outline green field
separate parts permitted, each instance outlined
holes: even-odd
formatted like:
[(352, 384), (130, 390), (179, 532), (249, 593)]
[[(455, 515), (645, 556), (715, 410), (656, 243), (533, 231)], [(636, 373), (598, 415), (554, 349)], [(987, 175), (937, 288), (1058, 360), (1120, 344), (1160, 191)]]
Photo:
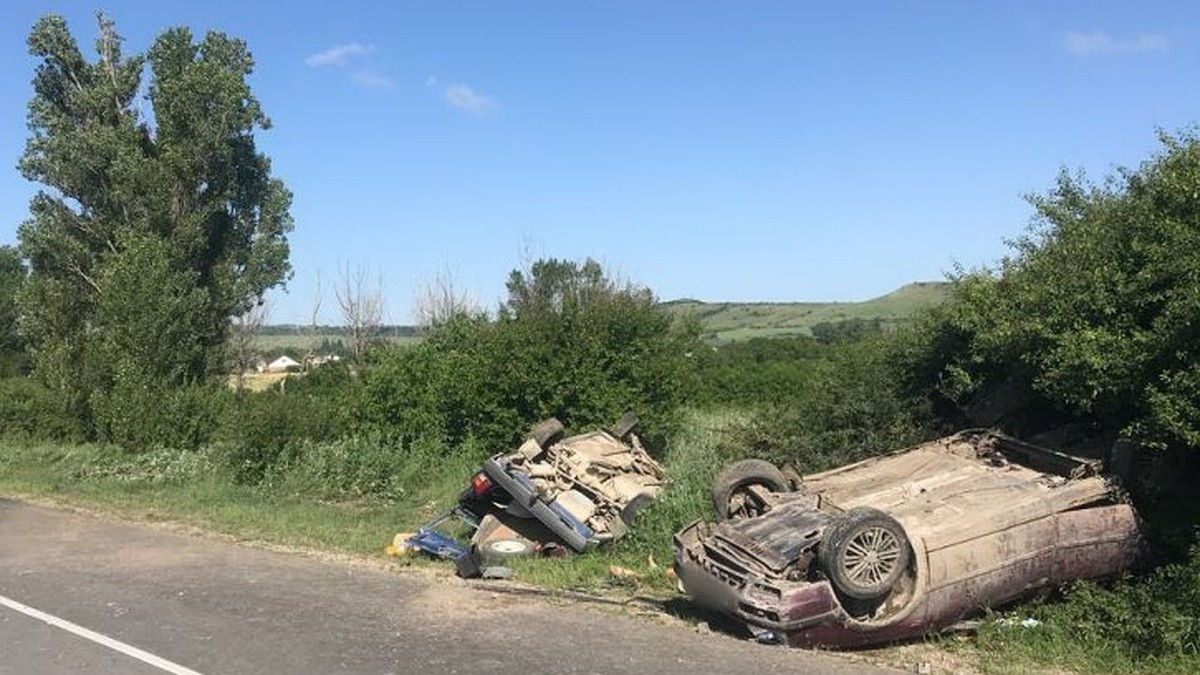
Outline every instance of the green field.
[[(311, 348), (315, 349), (327, 341), (332, 344), (341, 341), (347, 348), (350, 341), (344, 328), (333, 326), (320, 326), (314, 331), (308, 326), (275, 325), (266, 327), (254, 337), (254, 347), (257, 351), (267, 353), (284, 352), (302, 355)], [(415, 330), (411, 327), (399, 326), (388, 326), (381, 329), (381, 338), (389, 343), (402, 344), (418, 340), (414, 335)]]
[[(939, 304), (948, 297), (950, 290), (949, 282), (914, 282), (876, 298), (858, 302), (725, 302), (711, 303), (691, 299), (675, 300), (661, 303), (660, 307), (676, 316), (691, 316), (699, 321), (704, 339), (715, 342), (729, 342), (761, 337), (785, 337), (797, 335), (812, 335), (813, 326), (853, 320), (880, 321), (888, 324), (903, 320), (919, 310)], [(309, 326), (287, 325), (266, 326), (255, 338), (255, 348), (262, 352), (285, 352), (301, 354), (326, 342), (348, 344), (345, 329), (337, 326), (318, 326), (315, 331)], [(408, 343), (418, 340), (416, 328), (411, 326), (385, 326), (382, 331), (383, 339), (396, 344)]]
[(919, 282), (906, 285), (888, 294), (862, 302), (710, 303), (694, 300), (680, 300), (664, 303), (663, 307), (678, 315), (691, 316), (699, 320), (705, 339), (721, 342), (750, 339), (756, 337), (782, 337), (796, 335), (811, 335), (814, 326), (850, 320), (878, 320), (889, 323), (905, 319), (918, 310), (937, 305), (948, 297), (951, 285), (946, 282)]

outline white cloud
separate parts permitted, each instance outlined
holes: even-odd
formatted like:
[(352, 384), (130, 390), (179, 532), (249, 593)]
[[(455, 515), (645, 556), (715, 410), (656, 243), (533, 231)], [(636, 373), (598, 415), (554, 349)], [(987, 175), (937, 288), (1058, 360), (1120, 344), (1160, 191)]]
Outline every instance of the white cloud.
[(393, 87), (395, 83), (390, 77), (374, 71), (358, 71), (351, 75), (352, 82), (361, 87), (379, 89), (389, 89)]
[(1073, 31), (1066, 34), (1062, 41), (1062, 48), (1072, 56), (1085, 57), (1101, 54), (1130, 54), (1163, 51), (1169, 48), (1170, 43), (1166, 36), (1159, 34), (1141, 34), (1129, 39), (1114, 38), (1104, 31), (1082, 32)]
[(368, 54), (375, 50), (374, 45), (365, 45), (358, 43), (350, 43), (348, 44), (338, 45), (324, 51), (311, 55), (305, 59), (305, 64), (312, 67), (335, 66), (345, 66), (352, 58)]
[(448, 85), (444, 90), (444, 96), (447, 102), (455, 108), (474, 114), (483, 114), (495, 108), (496, 104), (493, 99), (476, 92), (469, 86), (462, 84)]

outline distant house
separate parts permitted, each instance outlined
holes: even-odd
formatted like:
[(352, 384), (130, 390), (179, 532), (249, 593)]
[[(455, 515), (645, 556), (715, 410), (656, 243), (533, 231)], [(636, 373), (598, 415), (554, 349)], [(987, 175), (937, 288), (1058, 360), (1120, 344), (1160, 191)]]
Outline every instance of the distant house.
[(291, 370), (300, 368), (300, 363), (285, 355), (283, 355), (266, 365), (265, 371), (271, 373), (287, 372)]

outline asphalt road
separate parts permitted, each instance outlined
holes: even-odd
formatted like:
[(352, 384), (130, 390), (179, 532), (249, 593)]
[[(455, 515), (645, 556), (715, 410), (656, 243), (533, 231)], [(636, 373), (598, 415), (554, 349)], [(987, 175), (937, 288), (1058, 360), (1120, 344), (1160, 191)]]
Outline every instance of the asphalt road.
[(795, 673), (871, 673), (884, 671), (843, 657), (758, 645), (718, 633), (700, 633), (675, 619), (635, 616), (591, 605), (495, 592), (484, 584), (388, 569), (368, 561), (340, 560), (262, 550), (149, 525), (114, 522), (92, 516), (0, 500), (0, 674), (119, 673), (246, 673), (604, 673), (687, 674), (730, 672)]

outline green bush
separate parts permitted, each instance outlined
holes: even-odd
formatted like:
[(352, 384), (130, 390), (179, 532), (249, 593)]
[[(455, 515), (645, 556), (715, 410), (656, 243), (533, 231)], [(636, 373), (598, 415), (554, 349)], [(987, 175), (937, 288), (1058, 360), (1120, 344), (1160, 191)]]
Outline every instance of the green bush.
[(817, 364), (826, 357), (828, 350), (813, 338), (806, 336), (758, 338), (711, 347), (703, 347), (694, 352), (692, 358), (697, 374), (697, 387), (691, 399), (691, 403), (715, 406), (732, 405), (742, 407), (756, 407), (768, 401), (780, 402), (801, 401), (811, 396), (810, 387)]
[(483, 316), (457, 316), (428, 330), (426, 339), (415, 346), (380, 349), (364, 372), (357, 416), (369, 429), (396, 434), (406, 446), (422, 440), (454, 446), (471, 439), (496, 452), (516, 443), (532, 423), (553, 415), (576, 430), (611, 424), (629, 409), (638, 414), (650, 445), (658, 448), (679, 425), (678, 409), (692, 391), (690, 355), (697, 347), (695, 330), (673, 325), (670, 317), (658, 309), (649, 290), (608, 280), (595, 263), (535, 262), (529, 277), (517, 272), (510, 282), (510, 299), (494, 320)]
[(282, 389), (259, 392), (243, 391), (230, 395), (230, 405), (218, 435), (215, 451), (221, 463), (228, 467), (239, 481), (253, 483), (260, 482), (285, 455), (303, 443), (324, 443), (337, 440), (349, 433), (351, 426), (351, 409), (356, 383), (346, 368), (325, 365), (302, 377), (288, 377)]
[(815, 364), (801, 396), (789, 400), (769, 402), (755, 409), (747, 422), (733, 425), (723, 446), (726, 461), (749, 456), (767, 459), (777, 464), (792, 464), (804, 472), (819, 471), (918, 442), (936, 433), (936, 425), (929, 407), (921, 397), (912, 395), (905, 390), (902, 352), (910, 338), (902, 331), (873, 335), (854, 342), (845, 342), (831, 348), (827, 359)]
[(114, 443), (129, 450), (148, 450), (154, 448), (196, 449), (209, 442), (219, 427), (231, 398), (230, 392), (220, 384), (196, 385), (172, 387), (147, 379), (143, 372), (119, 377), (110, 388), (94, 391), (89, 398), (97, 437), (104, 442)]
[(1002, 421), (1027, 433), (1070, 419), (1089, 421), (1108, 434), (1124, 433), (1154, 447), (1200, 447), (1200, 308), (1200, 140), (1193, 134), (1162, 136), (1162, 150), (1137, 170), (1126, 170), (1100, 187), (1064, 173), (1051, 193), (1030, 197), (1037, 214), (1032, 232), (1015, 243), (1015, 253), (995, 268), (961, 274), (939, 328), (948, 348), (928, 353), (931, 361), (922, 369), (927, 387), (967, 410), (1003, 387), (1022, 393), (1025, 410)]
[(0, 378), (0, 437), (27, 439), (66, 441), (81, 440), (82, 430), (76, 418), (69, 413), (51, 390), (35, 380), (25, 377)]

